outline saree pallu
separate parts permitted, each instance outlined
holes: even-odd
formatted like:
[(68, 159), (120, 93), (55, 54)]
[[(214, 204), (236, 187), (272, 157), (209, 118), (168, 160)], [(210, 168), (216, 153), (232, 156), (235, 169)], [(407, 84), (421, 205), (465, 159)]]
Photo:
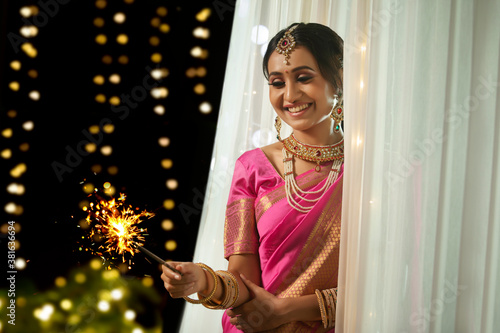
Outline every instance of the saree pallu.
[[(262, 276), (262, 287), (271, 293), (281, 298), (315, 294), (315, 289), (325, 289), (337, 287), (341, 214), (343, 166), (336, 182), (331, 186), (308, 213), (301, 213), (292, 208), (287, 202), (284, 181), (264, 154), (259, 148), (243, 154), (236, 162), (226, 213), (224, 242), (226, 258), (234, 254), (259, 254)], [(296, 181), (302, 190), (315, 191), (321, 188), (326, 180), (331, 164), (325, 164), (319, 173), (312, 169), (296, 177)], [(320, 321), (313, 322), (292, 322), (276, 328), (271, 332), (327, 332)], [(229, 318), (225, 313), (222, 320), (224, 332), (241, 332), (228, 322)], [(312, 199), (320, 194), (308, 194), (305, 198)], [(309, 206), (310, 203), (297, 200), (302, 206)]]

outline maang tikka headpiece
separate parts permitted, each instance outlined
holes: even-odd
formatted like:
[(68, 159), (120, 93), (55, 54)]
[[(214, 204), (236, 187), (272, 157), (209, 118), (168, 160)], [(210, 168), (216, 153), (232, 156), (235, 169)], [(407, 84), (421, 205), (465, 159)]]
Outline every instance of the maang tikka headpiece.
[(279, 41), (276, 47), (276, 51), (280, 54), (284, 54), (285, 56), (284, 64), (289, 65), (288, 60), (290, 56), (290, 54), (293, 50), (295, 47), (295, 40), (292, 34), (290, 33), (299, 25), (295, 25), (287, 30)]

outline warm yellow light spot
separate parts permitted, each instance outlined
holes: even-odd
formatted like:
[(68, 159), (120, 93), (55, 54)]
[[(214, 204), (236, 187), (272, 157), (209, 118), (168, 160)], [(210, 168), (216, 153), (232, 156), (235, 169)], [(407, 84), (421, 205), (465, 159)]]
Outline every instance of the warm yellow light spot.
[(170, 159), (163, 159), (161, 162), (161, 166), (165, 169), (170, 169), (173, 165), (173, 161)]
[(7, 113), (7, 116), (11, 118), (15, 118), (17, 115), (17, 111), (13, 110), (9, 110)]
[(29, 95), (29, 98), (35, 101), (38, 101), (40, 98), (40, 92), (36, 90), (32, 90), (34, 91), (29, 92), (28, 97)]
[(112, 290), (111, 291), (110, 293), (111, 299), (116, 300), (121, 300), (123, 297), (123, 291), (121, 289), (117, 288), (116, 288)]
[(93, 81), (95, 84), (100, 85), (104, 84), (105, 82), (105, 78), (101, 75), (96, 75), (95, 77), (94, 75)]
[(29, 57), (34, 58), (37, 56), (37, 50), (31, 43), (27, 42), (26, 42), (21, 45), (21, 48)]
[(61, 299), (60, 306), (63, 310), (67, 311), (71, 309), (73, 304), (72, 304), (71, 300), (67, 299), (63, 299), (62, 301)]
[(162, 55), (159, 53), (153, 53), (150, 58), (151, 58), (151, 61), (157, 63), (161, 62), (162, 58)]
[(101, 17), (97, 17), (93, 20), (93, 24), (97, 27), (100, 28), (104, 26), (105, 22), (103, 18)]
[(34, 128), (34, 122), (32, 121), (26, 121), (22, 126), (24, 130), (29, 131), (33, 130)]
[(200, 95), (205, 93), (206, 89), (204, 84), (200, 83), (199, 83), (194, 86), (194, 91), (195, 93)]
[(168, 95), (168, 89), (165, 87), (156, 87), (152, 89), (150, 93), (153, 98), (158, 99), (162, 99), (167, 97)]
[(119, 63), (124, 65), (127, 64), (128, 64), (129, 60), (128, 56), (124, 55), (121, 55), (118, 59), (118, 61)]
[(175, 179), (170, 179), (166, 181), (166, 187), (171, 190), (174, 190), (178, 188), (178, 181)]
[(165, 23), (164, 23), (160, 25), (159, 30), (163, 33), (168, 33), (170, 30), (170, 25)]
[(54, 282), (57, 287), (62, 287), (66, 286), (67, 282), (66, 278), (61, 276), (60, 276), (56, 278)]
[(75, 276), (75, 281), (80, 284), (84, 283), (86, 280), (87, 279), (85, 274), (81, 273), (77, 273)]
[(165, 244), (165, 248), (169, 251), (174, 251), (177, 247), (177, 242), (174, 240), (168, 240)]
[(107, 2), (104, 0), (98, 0), (95, 2), (95, 6), (99, 9), (103, 9), (107, 6)]
[[(79, 324), (81, 320), (81, 317), (77, 314), (72, 314), (68, 317), (67, 322), (68, 324), (72, 326)], [(92, 333), (94, 333), (93, 331)]]
[(164, 68), (158, 68), (151, 70), (151, 72), (150, 73), (153, 79), (159, 80), (168, 76), (169, 74), (169, 73), (168, 69)]
[(11, 61), (10, 66), (13, 70), (17, 71), (21, 69), (22, 65), (21, 67), (21, 62), (17, 60), (13, 60), (15, 61)]
[(170, 142), (170, 139), (167, 137), (162, 137), (158, 139), (158, 142), (160, 146), (165, 147), (169, 146)]
[(15, 81), (13, 81), (9, 83), (9, 88), (13, 91), (19, 91), (20, 87), (20, 86), (19, 82)]
[(210, 33), (209, 29), (202, 27), (198, 27), (193, 30), (193, 36), (195, 36), (197, 38), (204, 39), (208, 39), (210, 35)]
[(191, 67), (192, 68), (190, 68), (186, 71), (186, 75), (188, 78), (192, 78), (196, 76), (197, 75), (197, 71), (196, 69)]
[(22, 26), (20, 29), (20, 34), (25, 37), (27, 38), (31, 38), (37, 36), (38, 34), (38, 29), (36, 26), (30, 25), (28, 26)]
[(87, 183), (82, 186), (82, 191), (83, 189), (84, 193), (89, 194), (93, 192), (95, 187), (94, 186), (92, 183)]
[(113, 186), (112, 186), (109, 188), (104, 190), (105, 193), (111, 196), (114, 196), (116, 192), (116, 188)]
[(156, 28), (160, 26), (161, 22), (160, 18), (158, 17), (153, 17), (155, 18), (151, 19), (151, 23), (150, 21), (151, 26), (155, 27)]
[(120, 98), (117, 96), (112, 96), (111, 98), (110, 96), (109, 102), (111, 105), (115, 105), (115, 106), (120, 104), (121, 102)]
[(103, 270), (102, 276), (104, 280), (112, 280), (117, 279), (120, 275), (119, 271), (116, 269), (110, 269), (112, 270), (104, 271)]
[(358, 135), (357, 140), (356, 144), (357, 142), (357, 146), (360, 146), (362, 142), (362, 140)]
[(99, 299), (107, 301), (110, 301), (111, 299), (111, 294), (109, 290), (108, 290), (103, 289), (99, 291), (98, 294)]
[(102, 264), (100, 260), (96, 258), (95, 258), (90, 261), (90, 265), (91, 269), (95, 270), (99, 270), (102, 266)]
[(101, 312), (108, 312), (110, 309), (110, 305), (108, 301), (102, 300), (98, 302), (97, 307)]
[(127, 320), (131, 321), (135, 319), (136, 318), (136, 314), (134, 310), (129, 309), (124, 312), (124, 318)]
[(208, 102), (204, 102), (200, 104), (199, 109), (201, 113), (207, 114), (211, 112), (212, 111), (212, 107), (210, 103)]
[(95, 100), (96, 102), (101, 103), (105, 103), (106, 101), (106, 96), (103, 94), (98, 94), (97, 96), (96, 94)]
[(111, 64), (112, 62), (112, 57), (109, 55), (104, 55), (102, 58), (102, 62), (107, 65)]
[(95, 164), (97, 165), (93, 165), (91, 168), (91, 171), (94, 173), (100, 173), (102, 170), (102, 166), (98, 164)]
[(54, 312), (54, 306), (51, 304), (45, 304), (40, 308), (36, 308), (34, 311), (34, 316), (40, 320), (45, 322), (46, 321), (50, 320), (51, 317)]
[(108, 189), (111, 185), (111, 183), (107, 182), (106, 181), (103, 185), (104, 188)]
[(30, 69), (28, 72), (28, 76), (31, 78), (36, 79), (38, 76), (38, 71), (34, 69)]
[(19, 146), (19, 150), (23, 152), (27, 152), (28, 151), (30, 147), (28, 143), (25, 142), (25, 143), (20, 144)]
[(89, 205), (89, 201), (87, 200), (83, 200), (79, 202), (79, 208), (83, 210), (86, 210), (88, 205)]
[(24, 258), (23, 258), (20, 257), (15, 260), (15, 268), (18, 270), (22, 270), (26, 268), (26, 262)]
[(119, 34), (116, 39), (116, 41), (120, 44), (124, 45), (128, 43), (128, 36), (125, 34)]
[(156, 11), (157, 15), (161, 16), (163, 17), (167, 15), (167, 11), (168, 12), (166, 7), (160, 6), (162, 7), (158, 7)]
[(101, 44), (99, 45), (103, 45), (106, 44), (107, 40), (107, 39), (106, 35), (102, 34), (98, 34), (100, 35), (97, 35), (95, 39), (96, 43)]
[(101, 147), (101, 154), (102, 154), (106, 156), (108, 156), (112, 154), (112, 147), (108, 145)]
[(116, 175), (118, 172), (118, 167), (116, 166), (111, 166), (106, 170), (108, 170), (108, 174), (112, 175)]
[(159, 115), (163, 115), (165, 112), (165, 107), (162, 105), (156, 105), (153, 109), (154, 112)]
[(11, 168), (10, 174), (13, 178), (17, 178), (21, 177), (22, 174), (26, 172), (27, 168), (26, 164), (25, 163), (21, 163), (17, 165), (12, 169)]
[(131, 4), (135, 1), (133, 0), (125, 0), (123, 1), (127, 4)]
[(196, 14), (196, 19), (201, 22), (202, 22), (206, 21), (211, 14), (211, 9), (209, 8), (205, 8)]
[(364, 85), (364, 83), (361, 79), (360, 84), (360, 88), (363, 89)]
[(111, 83), (115, 84), (119, 84), (121, 82), (121, 78), (120, 75), (115, 73), (115, 74), (110, 75), (109, 80)]
[(154, 280), (150, 277), (144, 277), (142, 280), (142, 284), (146, 287), (152, 287), (153, 285)]
[(171, 210), (175, 207), (175, 203), (174, 200), (170, 199), (166, 199), (163, 204), (164, 208), (167, 210)]
[(126, 18), (126, 16), (123, 12), (119, 12), (115, 14), (113, 18), (114, 20), (117, 24), (121, 24), (125, 22)]
[(153, 36), (149, 38), (149, 41), (150, 45), (154, 46), (158, 46), (160, 44), (160, 40), (157, 36)]
[(170, 219), (166, 219), (164, 220), (163, 220), (161, 225), (164, 230), (169, 231), (173, 229), (174, 227), (174, 223)]
[(200, 77), (202, 77), (206, 76), (207, 72), (206, 68), (204, 67), (199, 67), (196, 72), (198, 73), (196, 74)]
[(208, 56), (208, 51), (198, 46), (196, 46), (192, 48), (190, 52), (191, 56), (196, 57), (194, 58), (206, 59)]
[(1, 157), (5, 159), (8, 159), (12, 157), (12, 151), (10, 149), (6, 148), (7, 149), (2, 150), (0, 154)]
[(2, 136), (6, 138), (11, 138), (13, 134), (13, 132), (11, 128), (7, 128), (2, 131)]
[(22, 6), (24, 7), (20, 8), (20, 12), (21, 16), (25, 17), (34, 16), (38, 14), (39, 13), (39, 9), (37, 6), (33, 5), (29, 6)]
[(11, 194), (18, 195), (23, 195), (25, 192), (25, 188), (23, 184), (13, 183), (12, 183), (7, 186), (7, 192)]
[(23, 307), (27, 304), (27, 302), (26, 298), (21, 296), (21, 297), (18, 298), (16, 303), (17, 303), (18, 306)]
[(115, 128), (113, 124), (108, 123), (103, 126), (103, 131), (108, 134), (113, 132)]

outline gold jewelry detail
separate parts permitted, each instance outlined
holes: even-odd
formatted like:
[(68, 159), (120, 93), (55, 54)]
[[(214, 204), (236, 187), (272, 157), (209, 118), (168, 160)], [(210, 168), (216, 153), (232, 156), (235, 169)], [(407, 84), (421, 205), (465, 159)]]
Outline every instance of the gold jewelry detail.
[(340, 130), (340, 124), (343, 120), (344, 119), (343, 104), (343, 97), (341, 93), (337, 98), (337, 102), (332, 109), (330, 116), (334, 121), (334, 130), (337, 134)]
[[(296, 210), (303, 213), (307, 213), (313, 208), (315, 203), (321, 199), (326, 191), (338, 178), (343, 162), (343, 139), (336, 144), (329, 146), (321, 146), (305, 145), (294, 138), (293, 134), (284, 140), (282, 152), (284, 165), (285, 187), (286, 197), (290, 206)], [(298, 185), (294, 177), (293, 160), (294, 156), (310, 161), (315, 161), (317, 164), (315, 169), (318, 173), (321, 169), (320, 162), (333, 161), (330, 171), (324, 184), (319, 190), (313, 191), (304, 191)], [(301, 200), (312, 204), (305, 206), (298, 203), (294, 196)], [(309, 194), (316, 195), (316, 199), (309, 199), (304, 197)]]
[(323, 295), (322, 294), (320, 290), (316, 289), (315, 292), (315, 293), (317, 297), (321, 315), (322, 321), (324, 328), (327, 328), (328, 320), (326, 313)]
[(294, 36), (290, 33), (299, 25), (295, 25), (287, 30), (281, 38), (277, 44), (276, 49), (276, 51), (280, 54), (284, 54), (285, 58), (283, 62), (284, 64), (289, 65), (288, 58), (289, 60), (290, 54), (294, 49), (296, 44), (295, 41)]
[(216, 302), (211, 300), (203, 304), (206, 307), (210, 309), (225, 309), (230, 308), (237, 302), (239, 295), (239, 287), (238, 283), (236, 279), (232, 273), (228, 271), (224, 271), (220, 270), (221, 271), (216, 271), (216, 275), (220, 277), (223, 283), (223, 288), (224, 288), (223, 292), (224, 298), (222, 302)]
[(335, 317), (336, 308), (334, 302), (332, 293), (331, 289), (327, 289), (322, 291), (327, 303), (327, 308), (328, 326), (326, 327), (334, 327)]
[(275, 124), (274, 125), (277, 132), (277, 139), (281, 142), (283, 141), (280, 136), (281, 126), (281, 120), (279, 116), (276, 116), (275, 120)]
[(184, 299), (188, 302), (194, 304), (202, 304), (207, 302), (211, 300), (211, 299), (214, 295), (217, 289), (218, 285), (218, 278), (214, 271), (208, 266), (202, 263), (195, 264), (206, 270), (211, 274), (214, 279), (214, 287), (210, 294), (206, 297), (202, 299), (197, 299), (199, 300), (192, 299), (187, 296), (183, 296)]

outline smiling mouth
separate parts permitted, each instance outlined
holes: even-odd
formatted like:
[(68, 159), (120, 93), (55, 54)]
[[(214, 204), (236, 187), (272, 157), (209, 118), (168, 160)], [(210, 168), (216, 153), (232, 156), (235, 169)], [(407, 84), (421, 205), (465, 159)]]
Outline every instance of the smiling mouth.
[(285, 110), (290, 111), (288, 112), (294, 113), (302, 111), (310, 106), (312, 104), (303, 104), (298, 106), (290, 108), (285, 108)]

